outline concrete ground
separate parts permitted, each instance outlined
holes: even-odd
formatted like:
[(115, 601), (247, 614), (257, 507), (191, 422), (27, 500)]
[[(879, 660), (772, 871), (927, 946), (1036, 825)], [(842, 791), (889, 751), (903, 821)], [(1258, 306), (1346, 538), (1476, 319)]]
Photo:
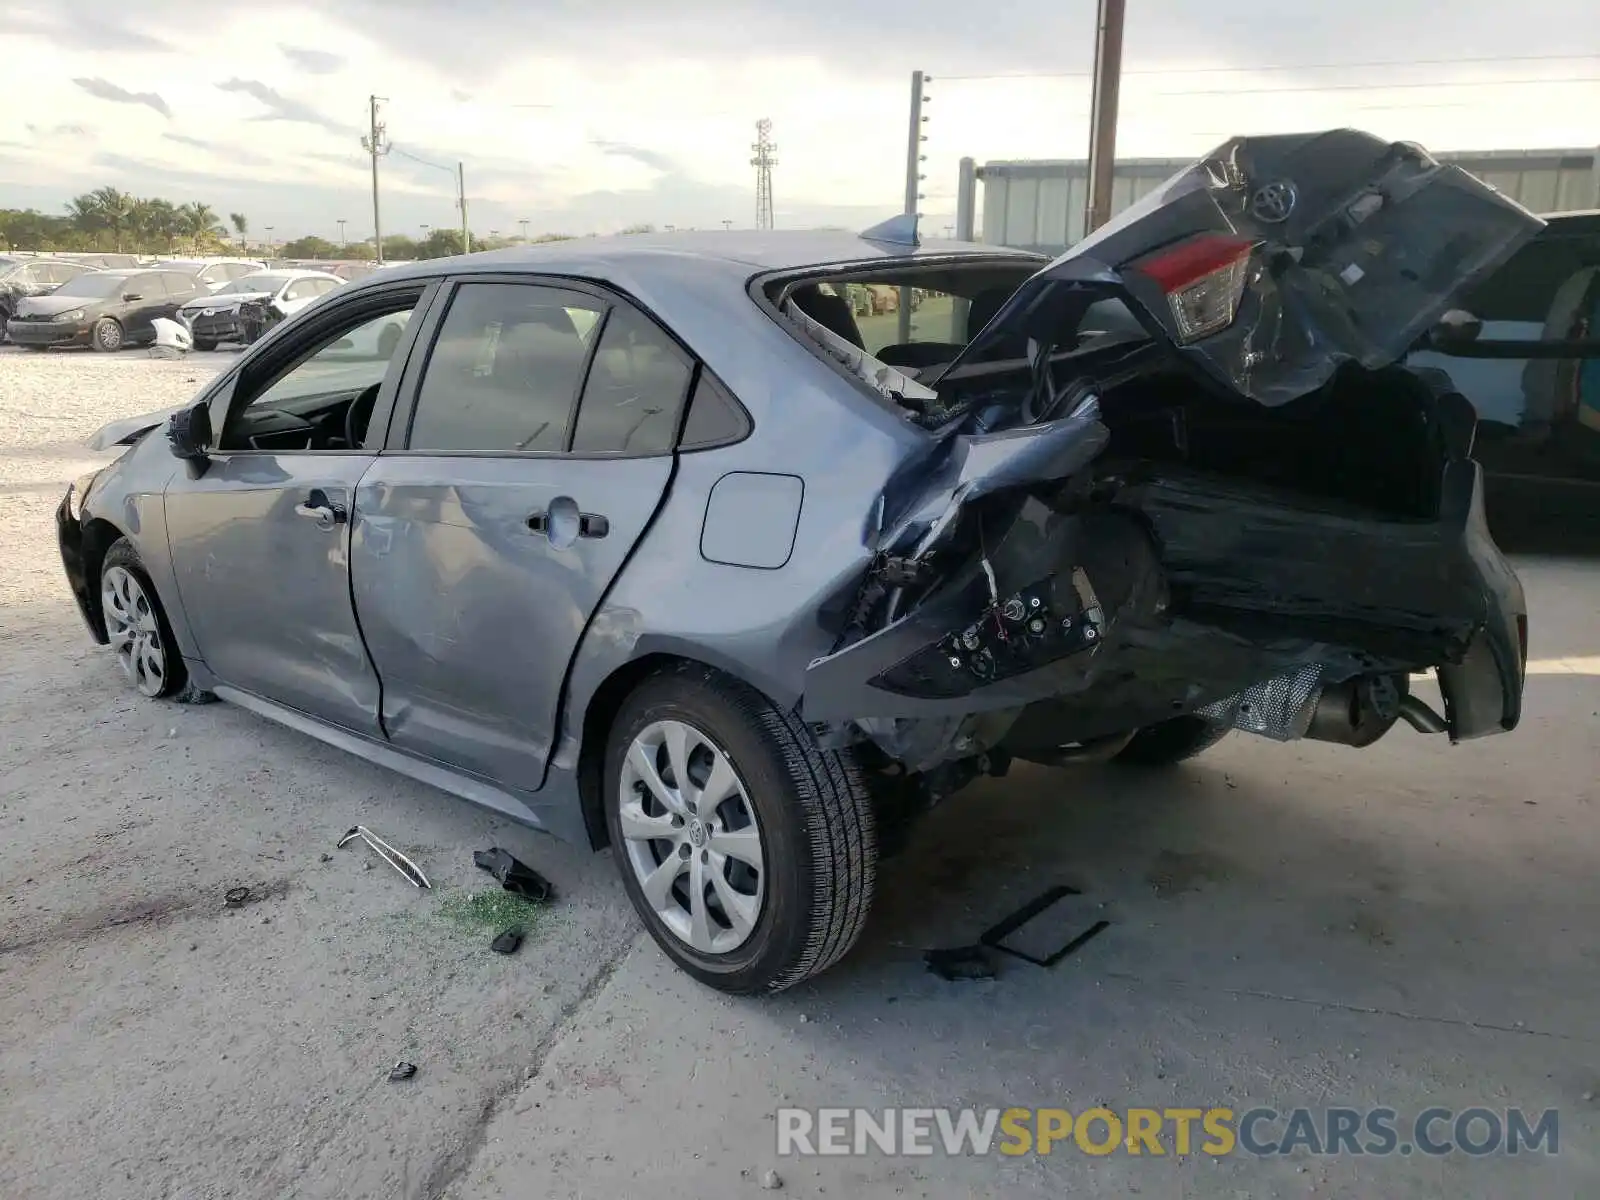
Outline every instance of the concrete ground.
[[(1369, 752), (1232, 737), (1194, 764), (1161, 776), (1025, 768), (960, 795), (930, 817), (906, 854), (881, 872), (881, 899), (862, 945), (832, 973), (771, 1001), (731, 1001), (689, 982), (639, 935), (608, 858), (564, 847), (224, 705), (181, 707), (138, 699), (83, 631), (55, 561), (50, 516), (64, 483), (96, 460), (77, 443), (102, 421), (182, 400), (220, 361), (0, 353), (0, 934), (0, 1198), (19, 1200), (245, 1197), (740, 1197), (760, 1192), (768, 1170), (795, 1196), (1057, 1196), (1093, 1190), (1150, 1197), (1331, 1196), (1591, 1197), (1600, 1193), (1600, 873), (1600, 568), (1583, 562), (1523, 561), (1537, 661), (1517, 733), (1456, 747), (1400, 729)], [(776, 1108), (850, 1106), (1350, 1107), (1560, 1109), (1558, 1155), (1410, 1157), (1088, 1156), (1067, 1145), (1048, 1157), (778, 1158)], [(1099, 919), (1110, 928), (1050, 970), (1007, 959), (994, 982), (944, 983), (923, 969), (922, 948), (959, 944), (1058, 882), (1080, 889), (1057, 921), (1059, 941)], [(498, 842), (553, 879), (561, 893), (516, 957), (493, 956), (465, 898), (485, 887), (470, 852)], [(420, 862), (436, 889), (419, 893), (362, 846), (333, 850), (339, 834), (365, 822)], [(221, 894), (239, 884), (262, 898), (227, 910)], [(397, 1059), (418, 1064), (415, 1079), (386, 1082)]]

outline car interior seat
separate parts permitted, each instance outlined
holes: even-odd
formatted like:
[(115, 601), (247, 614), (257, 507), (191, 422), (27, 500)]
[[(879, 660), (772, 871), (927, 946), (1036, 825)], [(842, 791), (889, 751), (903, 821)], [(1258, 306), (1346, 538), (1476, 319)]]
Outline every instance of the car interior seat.
[(864, 342), (850, 305), (844, 297), (821, 290), (819, 285), (812, 284), (796, 287), (790, 294), (795, 306), (806, 315), (859, 349), (864, 349)]

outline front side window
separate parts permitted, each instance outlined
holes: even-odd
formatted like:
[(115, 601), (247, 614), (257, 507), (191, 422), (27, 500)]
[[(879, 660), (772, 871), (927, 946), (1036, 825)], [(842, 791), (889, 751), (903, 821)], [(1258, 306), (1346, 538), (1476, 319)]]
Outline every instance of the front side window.
[(692, 362), (654, 323), (632, 308), (616, 306), (607, 317), (585, 387), (571, 446), (573, 452), (630, 455), (664, 454), (671, 451), (679, 414), (692, 370)]
[(237, 400), (220, 445), (225, 450), (270, 448), (259, 435), (263, 430), (290, 434), (284, 444), (292, 448), (310, 450), (346, 448), (342, 436), (347, 408), (382, 383), (417, 301), (416, 296), (396, 297), (395, 307), (375, 314), (369, 309), (355, 322), (320, 338), (315, 346), (240, 405)]
[(432, 350), (418, 391), (408, 444), (411, 450), (429, 452), (559, 452), (565, 448), (569, 421), (604, 305), (587, 295), (536, 285), (472, 283), (458, 287)]

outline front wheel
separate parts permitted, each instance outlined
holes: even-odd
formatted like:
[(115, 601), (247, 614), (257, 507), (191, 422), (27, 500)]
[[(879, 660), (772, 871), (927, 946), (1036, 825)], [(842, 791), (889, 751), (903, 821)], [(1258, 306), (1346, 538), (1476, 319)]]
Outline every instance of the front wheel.
[(104, 317), (96, 321), (91, 332), (91, 344), (96, 351), (111, 353), (121, 349), (124, 342), (124, 332), (122, 326), (114, 318)]
[(647, 678), (624, 704), (610, 732), (603, 778), (605, 811), (612, 847), (630, 899), (657, 943), (678, 966), (708, 986), (737, 995), (780, 991), (826, 969), (850, 950), (863, 929), (873, 895), (877, 850), (870, 793), (857, 765), (847, 756), (819, 748), (803, 722), (775, 708), (752, 688), (706, 667), (684, 663)]
[(143, 695), (156, 699), (174, 695), (186, 684), (186, 670), (155, 589), (131, 540), (119, 538), (108, 550), (101, 568), (101, 605), (108, 638), (125, 676)]
[(193, 347), (196, 351), (207, 352), (216, 350), (218, 343), (215, 339), (199, 338), (194, 339)]

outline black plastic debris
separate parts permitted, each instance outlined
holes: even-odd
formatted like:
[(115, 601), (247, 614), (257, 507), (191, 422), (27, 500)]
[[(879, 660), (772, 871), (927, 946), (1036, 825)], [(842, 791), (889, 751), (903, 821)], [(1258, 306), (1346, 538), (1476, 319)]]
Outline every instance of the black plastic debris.
[(514, 954), (521, 945), (524, 935), (520, 928), (510, 928), (497, 935), (491, 943), (490, 949), (496, 953), (507, 955)]
[(503, 889), (533, 901), (541, 902), (553, 898), (554, 890), (550, 883), (503, 848), (495, 847), (486, 851), (476, 851), (473, 856), (474, 862), (478, 867), (487, 871), (500, 883)]
[(1082, 895), (1078, 890), (1066, 885), (1057, 885), (1028, 903), (980, 935), (979, 944), (1043, 968), (1051, 968), (1109, 927), (1110, 921), (1098, 920), (1055, 950), (1040, 954), (1034, 954), (1007, 941), (1068, 897)]
[(418, 1068), (413, 1064), (399, 1060), (389, 1072), (388, 1076), (389, 1082), (398, 1082), (410, 1079), (416, 1075)]
[(224, 894), (224, 906), (230, 908), (238, 908), (243, 906), (252, 899), (252, 893), (250, 888), (245, 886), (239, 886), (227, 890)]
[(928, 970), (946, 981), (976, 981), (994, 979), (996, 975), (995, 965), (987, 949), (980, 944), (960, 947), (928, 950), (924, 956)]

